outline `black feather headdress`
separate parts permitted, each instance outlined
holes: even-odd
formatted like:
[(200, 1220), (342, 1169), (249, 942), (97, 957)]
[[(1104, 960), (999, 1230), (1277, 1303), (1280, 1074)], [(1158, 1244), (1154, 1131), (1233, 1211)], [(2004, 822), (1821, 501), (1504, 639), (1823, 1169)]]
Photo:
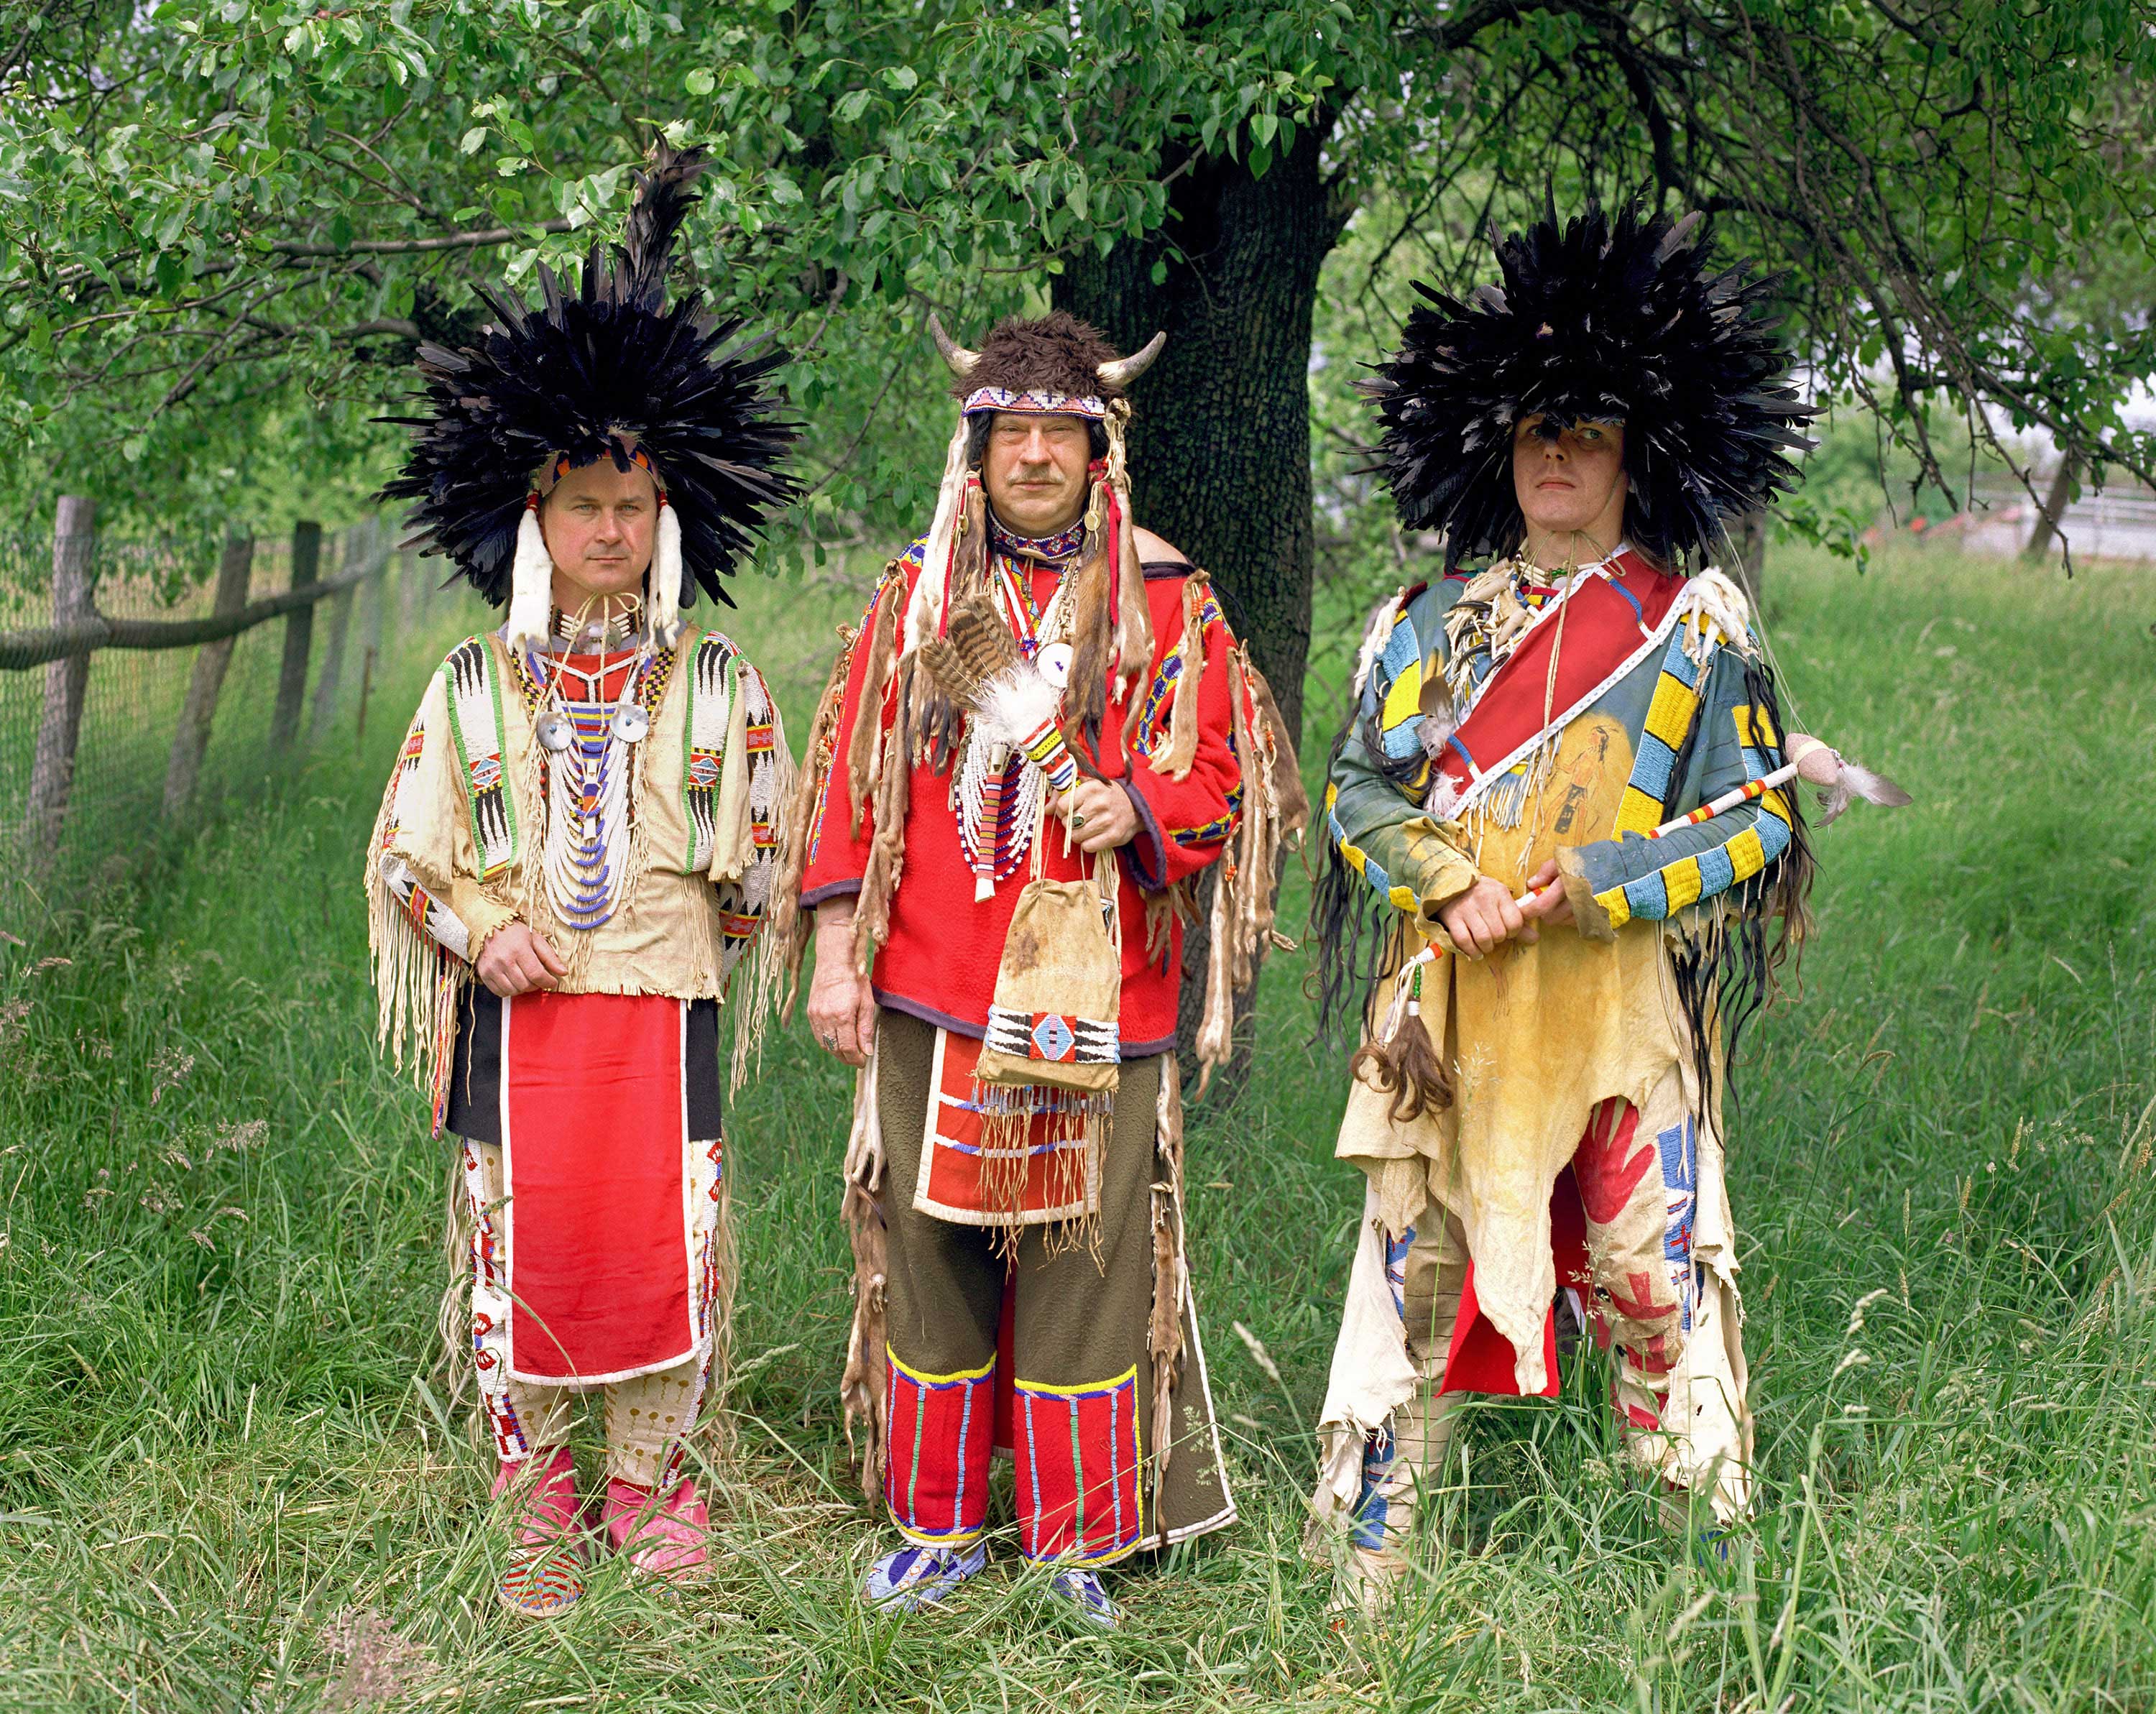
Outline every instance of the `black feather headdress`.
[(409, 458), (383, 496), (413, 501), (413, 520), (490, 603), (507, 601), (523, 523), (542, 475), (609, 459), (625, 471), (634, 460), (650, 469), (665, 497), (652, 580), (656, 595), (671, 529), (678, 529), (680, 604), (693, 603), (696, 586), (730, 606), (722, 582), (771, 512), (793, 497), (795, 485), (777, 467), (798, 429), (780, 418), (767, 377), (785, 358), (761, 339), (742, 340), (742, 321), (714, 317), (695, 294), (666, 304), (665, 274), (705, 157), (663, 147), (642, 174), (621, 247), (593, 246), (575, 296), (544, 264), (537, 269), (542, 301), (531, 307), (503, 290), (480, 293), (496, 318), (474, 347), (420, 346), (424, 415), (388, 418), (415, 429)]
[(1788, 357), (1762, 304), (1770, 283), (1749, 280), (1743, 266), (1712, 273), (1702, 215), (1649, 218), (1629, 206), (1612, 218), (1596, 208), (1561, 226), (1553, 210), (1525, 232), (1493, 241), (1504, 285), (1483, 286), (1464, 300), (1418, 285), (1426, 303), (1410, 312), (1399, 353), (1367, 384), (1382, 421), (1381, 460), (1404, 523), (1446, 532), (1448, 563), (1517, 547), (1524, 529), (1511, 473), (1515, 424), (1534, 413), (1564, 425), (1589, 419), (1624, 423), (1629, 539), (1664, 561), (1714, 547), (1728, 521), (1794, 485), (1797, 470), (1784, 454), (1812, 444), (1795, 427), (1813, 414), (1788, 382)]

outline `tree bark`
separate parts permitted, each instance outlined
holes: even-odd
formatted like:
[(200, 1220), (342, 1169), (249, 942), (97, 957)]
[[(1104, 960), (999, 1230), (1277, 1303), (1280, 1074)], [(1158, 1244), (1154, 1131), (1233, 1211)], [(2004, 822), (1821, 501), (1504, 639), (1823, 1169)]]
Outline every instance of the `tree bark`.
[(1732, 522), (1728, 533), (1737, 553), (1738, 564), (1731, 568), (1755, 612), (1761, 611), (1763, 592), (1763, 571), (1766, 555), (1768, 514), (1763, 505), (1747, 511)]
[[(54, 659), (47, 665), (43, 707), (25, 808), (24, 827), (34, 854), (48, 859), (58, 847), (70, 794), (90, 666), (88, 654)], [(55, 628), (89, 618), (94, 614), (95, 502), (85, 497), (62, 495), (58, 500), (54, 534), (52, 615)]]
[[(1135, 388), (1129, 454), (1135, 516), (1211, 573), (1230, 622), (1273, 688), (1289, 735), (1300, 747), (1304, 676), (1310, 639), (1314, 547), (1307, 380), (1319, 269), (1343, 226), (1320, 169), (1323, 129), (1306, 129), (1261, 178), (1222, 155), (1163, 159), (1163, 172), (1173, 173), (1168, 223), (1153, 239), (1075, 257), (1054, 284), (1055, 304), (1100, 327), (1122, 352), (1134, 351), (1159, 330), (1168, 336), (1163, 355)], [(1188, 1060), (1206, 976), (1210, 873), (1184, 946), (1180, 1044)], [(1247, 1049), (1214, 1081), (1231, 1101), (1247, 1074)], [(1249, 996), (1238, 999), (1238, 1037)]]
[(2070, 454), (2062, 454), (2046, 498), (2034, 525), (2022, 555), (2025, 562), (2039, 563), (2045, 559), (2054, 539), (2063, 540), (2061, 525), (2077, 473), (2077, 460)]

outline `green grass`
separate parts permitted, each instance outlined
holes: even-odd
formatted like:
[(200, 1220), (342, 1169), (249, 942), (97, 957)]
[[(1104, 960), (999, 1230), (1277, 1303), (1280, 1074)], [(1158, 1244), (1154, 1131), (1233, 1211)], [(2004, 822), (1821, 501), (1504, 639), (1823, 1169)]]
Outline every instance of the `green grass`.
[[(885, 1535), (856, 1500), (834, 1398), (849, 1306), (836, 1193), (847, 1090), (839, 1071), (789, 1031), (732, 1118), (742, 1249), (737, 1458), (715, 1476), (722, 1547), (716, 1582), (683, 1598), (625, 1585), (608, 1570), (563, 1624), (519, 1624), (493, 1607), (485, 1462), (443, 1414), (433, 1334), (444, 1165), (417, 1096), (373, 1063), (357, 870), (396, 720), (253, 794), (212, 829), (131, 849), (0, 967), (0, 1701), (13, 1708), (1112, 1708), (2156, 1709), (2156, 914), (2151, 907), (2156, 577), (2092, 567), (2074, 578), (1938, 560), (1886, 561), (1866, 575), (1781, 555), (1770, 612), (1798, 721), (1897, 774), (1919, 800), (1894, 817), (1860, 808), (1820, 837), (1820, 927), (1797, 998), (1754, 1030), (1731, 1147), (1765, 1503), (1726, 1568), (1695, 1566), (1621, 1470), (1591, 1364), (1551, 1404), (1478, 1410), (1466, 1471), (1398, 1619), (1385, 1634), (1334, 1634), (1297, 1542), (1358, 1185), (1329, 1155), (1342, 1091), (1341, 1055), (1311, 1046), (1295, 955), (1267, 972), (1255, 1080), (1233, 1111), (1201, 1112), (1192, 1136), (1194, 1263), (1245, 1522), (1237, 1531), (1120, 1580), (1130, 1620), (1113, 1638), (1075, 1634), (1044, 1605), (1038, 1581), (998, 1568), (935, 1620), (869, 1618), (851, 1591)], [(762, 591), (736, 626), (799, 714), (840, 598)], [(431, 636), (382, 681), (388, 704), (414, 696)], [(1276, 1388), (1229, 1328), (1240, 1321), (1280, 1363)]]

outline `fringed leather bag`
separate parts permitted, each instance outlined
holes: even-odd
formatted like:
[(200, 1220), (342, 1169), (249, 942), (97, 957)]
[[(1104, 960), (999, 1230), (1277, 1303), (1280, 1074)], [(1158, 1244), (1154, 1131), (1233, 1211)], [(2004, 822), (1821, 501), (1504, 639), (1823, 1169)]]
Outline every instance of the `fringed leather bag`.
[[(1003, 954), (974, 1081), (983, 1116), (983, 1200), (988, 1206), (1017, 1208), (1024, 1195), (1033, 1119), (1045, 1116), (1055, 1144), (1084, 1142), (1084, 1147), (1057, 1147), (1051, 1157), (1060, 1175), (1085, 1174), (1084, 1191), (1098, 1183), (1099, 1152), (1106, 1137), (1119, 1079), (1122, 942), (1117, 906), (1118, 870), (1112, 852), (1101, 854), (1091, 878), (1053, 881), (1040, 874), (1045, 828), (1035, 832), (1032, 875), (1017, 901)], [(1060, 1187), (1050, 1187), (1050, 1205), (1067, 1200)]]

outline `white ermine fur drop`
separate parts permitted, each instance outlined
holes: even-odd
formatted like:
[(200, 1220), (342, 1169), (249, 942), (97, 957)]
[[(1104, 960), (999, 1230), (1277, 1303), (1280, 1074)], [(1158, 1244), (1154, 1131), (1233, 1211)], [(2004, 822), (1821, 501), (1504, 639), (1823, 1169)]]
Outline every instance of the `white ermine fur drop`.
[(912, 654), (926, 639), (939, 634), (943, 608), (948, 598), (949, 562), (966, 488), (968, 424), (962, 413), (947, 449), (947, 461), (935, 514), (924, 549), (923, 569), (907, 611), (901, 656)]
[(662, 496), (656, 524), (654, 555), (649, 574), (651, 597), (649, 612), (654, 641), (662, 648), (673, 648), (681, 627), (680, 604), (684, 572), (680, 519), (675, 507)]
[(546, 544), (536, 508), (527, 506), (518, 526), (516, 545), (512, 564), (511, 595), (506, 637), (510, 649), (546, 646), (549, 635), (552, 609), (552, 562)]

